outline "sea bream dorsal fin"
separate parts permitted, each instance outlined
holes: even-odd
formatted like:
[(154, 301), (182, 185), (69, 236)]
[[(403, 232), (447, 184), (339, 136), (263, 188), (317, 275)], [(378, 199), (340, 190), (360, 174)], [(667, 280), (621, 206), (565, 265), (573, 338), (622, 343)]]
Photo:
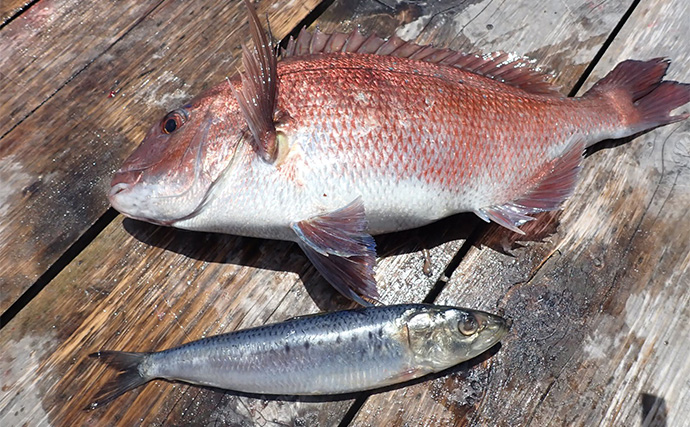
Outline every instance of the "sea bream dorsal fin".
[(281, 49), (281, 59), (312, 54), (337, 52), (367, 54), (385, 55), (456, 67), (521, 89), (531, 93), (562, 96), (557, 87), (548, 82), (549, 76), (534, 67), (531, 60), (517, 55), (499, 51), (486, 54), (467, 53), (421, 45), (411, 42), (407, 42), (395, 35), (386, 40), (373, 34), (367, 37), (356, 30), (348, 34), (344, 33), (325, 34), (319, 31), (307, 32), (303, 27), (296, 39), (291, 37), (286, 48)]
[(271, 41), (264, 30), (254, 9), (248, 0), (244, 0), (249, 16), (249, 23), (251, 36), (254, 46), (252, 50), (243, 44), (242, 62), (245, 70), (241, 75), (242, 86), (240, 91), (232, 89), (244, 117), (253, 136), (256, 150), (264, 160), (271, 162), (276, 158), (276, 132), (274, 120), (277, 97), (277, 58)]

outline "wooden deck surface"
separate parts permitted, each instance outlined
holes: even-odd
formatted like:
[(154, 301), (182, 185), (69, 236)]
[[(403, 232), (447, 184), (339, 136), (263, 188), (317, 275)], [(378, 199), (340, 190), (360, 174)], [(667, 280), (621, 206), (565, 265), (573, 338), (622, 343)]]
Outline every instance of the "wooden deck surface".
[[(206, 336), (315, 312), (350, 307), (318, 275), (295, 244), (175, 230), (125, 219), (108, 209), (106, 196), (111, 174), (142, 139), (150, 124), (165, 112), (236, 72), (239, 47), (247, 38), (245, 10), (240, 2), (156, 0), (82, 3), (73, 0), (3, 1), (0, 13), (0, 155), (0, 425), (596, 425), (690, 426), (690, 214), (690, 120), (658, 129), (624, 143), (601, 144), (587, 156), (576, 193), (561, 212), (545, 214), (531, 224), (530, 241), (468, 215), (457, 215), (421, 229), (379, 237), (377, 278), (384, 303), (432, 301), (503, 313), (514, 320), (513, 329), (496, 352), (426, 381), (340, 398), (309, 399), (261, 397), (158, 381), (126, 394), (99, 411), (82, 410), (113, 373), (85, 356), (102, 348), (141, 351), (161, 349)], [(668, 78), (690, 83), (690, 5), (686, 0), (511, 2), (441, 0), (433, 2), (371, 0), (299, 1), (276, 0), (257, 3), (260, 16), (268, 14), (274, 36), (282, 39), (304, 20), (328, 32), (355, 29), (463, 50), (506, 50), (534, 58), (566, 93), (586, 89), (623, 59), (667, 56), (673, 60)]]

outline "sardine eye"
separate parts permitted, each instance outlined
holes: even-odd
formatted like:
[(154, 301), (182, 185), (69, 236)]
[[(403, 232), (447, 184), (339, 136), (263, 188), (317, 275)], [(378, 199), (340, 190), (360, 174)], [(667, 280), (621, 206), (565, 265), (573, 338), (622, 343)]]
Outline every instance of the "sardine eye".
[(161, 122), (161, 131), (166, 134), (170, 134), (177, 130), (185, 124), (187, 120), (187, 112), (183, 109), (179, 109), (171, 112), (166, 115)]
[(467, 314), (465, 317), (458, 322), (458, 328), (459, 332), (466, 336), (472, 335), (476, 333), (479, 327), (478, 323), (475, 317), (471, 314)]

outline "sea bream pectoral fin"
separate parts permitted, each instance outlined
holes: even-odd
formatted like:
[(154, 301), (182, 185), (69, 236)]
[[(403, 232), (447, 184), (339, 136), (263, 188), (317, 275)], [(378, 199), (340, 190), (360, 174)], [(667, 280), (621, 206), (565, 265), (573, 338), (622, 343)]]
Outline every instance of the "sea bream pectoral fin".
[(233, 92), (253, 137), (254, 146), (260, 156), (265, 160), (271, 162), (275, 161), (277, 148), (276, 139), (275, 117), (277, 94), (277, 59), (272, 43), (263, 28), (253, 7), (245, 0), (245, 4), (248, 10), (250, 31), (254, 46), (251, 50), (244, 44), (243, 49), (242, 61), (245, 71), (241, 76), (242, 82), (241, 90), (237, 91), (233, 88)]
[(371, 235), (366, 232), (368, 225), (361, 197), (338, 210), (293, 223), (292, 227), (298, 238), (297, 242), (309, 259), (332, 286), (345, 296), (363, 305), (373, 305), (363, 298), (375, 300), (379, 297), (376, 288), (373, 269), (376, 261), (375, 241)]
[(585, 147), (585, 141), (581, 139), (576, 139), (567, 145), (562, 156), (546, 164), (536, 180), (536, 184), (526, 189), (526, 191), (515, 200), (502, 204), (485, 207), (474, 211), (478, 216), (487, 222), (492, 221), (519, 234), (526, 234), (518, 227), (534, 219), (531, 215), (542, 212), (558, 209), (565, 200), (572, 195), (576, 184)]

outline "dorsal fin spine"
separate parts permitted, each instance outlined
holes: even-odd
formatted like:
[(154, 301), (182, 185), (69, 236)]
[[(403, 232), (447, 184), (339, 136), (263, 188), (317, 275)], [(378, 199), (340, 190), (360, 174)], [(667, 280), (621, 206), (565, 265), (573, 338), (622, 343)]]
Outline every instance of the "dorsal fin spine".
[(548, 76), (533, 67), (531, 61), (526, 58), (504, 52), (495, 52), (487, 54), (471, 54), (430, 46), (424, 46), (404, 41), (395, 35), (386, 40), (372, 34), (366, 38), (357, 29), (348, 34), (342, 33), (325, 34), (318, 31), (309, 34), (303, 27), (296, 40), (290, 39), (287, 49), (281, 50), (284, 58), (311, 54), (340, 52), (345, 53), (372, 54), (397, 57), (454, 67), (502, 82), (529, 92), (537, 94), (562, 96), (557, 89), (546, 81)]
[(263, 159), (269, 162), (275, 160), (276, 146), (276, 134), (274, 118), (277, 101), (277, 58), (265, 31), (261, 25), (257, 15), (252, 6), (245, 0), (245, 5), (248, 10), (250, 31), (254, 46), (250, 50), (246, 45), (242, 44), (242, 60), (245, 70), (241, 75), (241, 89), (237, 90), (231, 86), (234, 95), (242, 113), (253, 136), (254, 146)]

